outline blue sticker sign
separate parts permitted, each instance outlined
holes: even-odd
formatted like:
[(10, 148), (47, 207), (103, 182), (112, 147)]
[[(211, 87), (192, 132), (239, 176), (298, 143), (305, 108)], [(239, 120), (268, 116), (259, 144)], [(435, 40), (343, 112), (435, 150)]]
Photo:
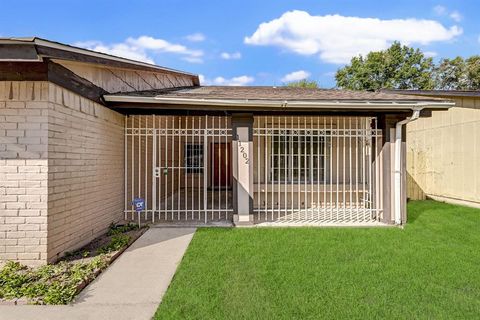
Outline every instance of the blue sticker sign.
[(134, 207), (135, 211), (139, 212), (145, 210), (145, 200), (142, 198), (134, 198), (134, 201), (133, 199), (132, 203)]

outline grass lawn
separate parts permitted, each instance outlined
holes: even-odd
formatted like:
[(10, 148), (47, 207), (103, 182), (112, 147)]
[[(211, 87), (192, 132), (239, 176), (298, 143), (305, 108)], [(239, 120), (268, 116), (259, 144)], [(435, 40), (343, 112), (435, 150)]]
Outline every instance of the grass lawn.
[(405, 228), (290, 228), (232, 229), (206, 228), (198, 230), (156, 314), (155, 319), (370, 319), (378, 318), (403, 319), (421, 318), (426, 319), (480, 319), (480, 210), (429, 201), (417, 201), (408, 203), (409, 222)]

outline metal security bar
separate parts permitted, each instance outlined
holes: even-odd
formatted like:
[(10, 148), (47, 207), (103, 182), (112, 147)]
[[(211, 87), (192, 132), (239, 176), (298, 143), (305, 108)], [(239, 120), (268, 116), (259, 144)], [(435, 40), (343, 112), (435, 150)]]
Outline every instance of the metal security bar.
[(145, 198), (146, 207), (142, 214), (144, 219), (155, 221), (197, 221), (202, 222), (231, 220), (233, 211), (231, 189), (232, 183), (231, 126), (229, 117), (205, 116), (131, 116), (126, 119), (125, 140), (125, 219), (135, 219), (135, 212), (131, 202), (135, 198)]
[(381, 143), (381, 130), (377, 130), (375, 118), (369, 117), (271, 116), (255, 116), (254, 127), (254, 210), (255, 221), (309, 221), (332, 222), (364, 222), (378, 220), (381, 209), (378, 178), (380, 171), (378, 157)]

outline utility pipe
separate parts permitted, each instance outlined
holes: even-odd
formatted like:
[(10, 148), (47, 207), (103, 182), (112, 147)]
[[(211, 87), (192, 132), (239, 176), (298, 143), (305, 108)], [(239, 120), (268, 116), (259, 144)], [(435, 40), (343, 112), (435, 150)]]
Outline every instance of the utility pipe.
[(415, 120), (419, 118), (420, 113), (423, 108), (415, 108), (413, 112), (412, 116), (405, 119), (396, 123), (395, 134), (394, 171), (394, 212), (395, 224), (399, 225), (402, 223), (401, 218), (401, 177), (402, 169), (401, 171), (402, 145), (402, 127), (406, 124)]

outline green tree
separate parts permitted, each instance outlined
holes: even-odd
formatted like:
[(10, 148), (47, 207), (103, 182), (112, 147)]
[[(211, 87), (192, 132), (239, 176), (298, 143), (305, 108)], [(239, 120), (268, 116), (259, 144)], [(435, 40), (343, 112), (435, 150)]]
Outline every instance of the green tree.
[(480, 90), (480, 55), (475, 55), (465, 60), (466, 66), (466, 67), (467, 89), (474, 90)]
[(463, 90), (467, 88), (466, 65), (465, 60), (459, 56), (453, 59), (445, 58), (440, 60), (438, 64), (435, 68), (434, 76), (435, 84), (435, 89), (448, 90)]
[(313, 80), (303, 79), (302, 80), (290, 82), (286, 84), (286, 86), (291, 87), (310, 88), (318, 88), (320, 87), (317, 81)]
[(368, 53), (365, 57), (361, 55), (352, 58), (350, 64), (338, 70), (335, 76), (337, 87), (352, 90), (377, 90), (385, 88), (388, 89), (431, 89), (435, 86), (432, 78), (434, 67), (432, 59), (425, 56), (420, 50), (401, 45), (399, 42), (395, 42), (387, 49), (382, 51), (372, 52)]
[(440, 60), (435, 69), (435, 88), (443, 90), (476, 90), (480, 89), (480, 56), (476, 55), (465, 59), (459, 56), (453, 59), (445, 58)]

